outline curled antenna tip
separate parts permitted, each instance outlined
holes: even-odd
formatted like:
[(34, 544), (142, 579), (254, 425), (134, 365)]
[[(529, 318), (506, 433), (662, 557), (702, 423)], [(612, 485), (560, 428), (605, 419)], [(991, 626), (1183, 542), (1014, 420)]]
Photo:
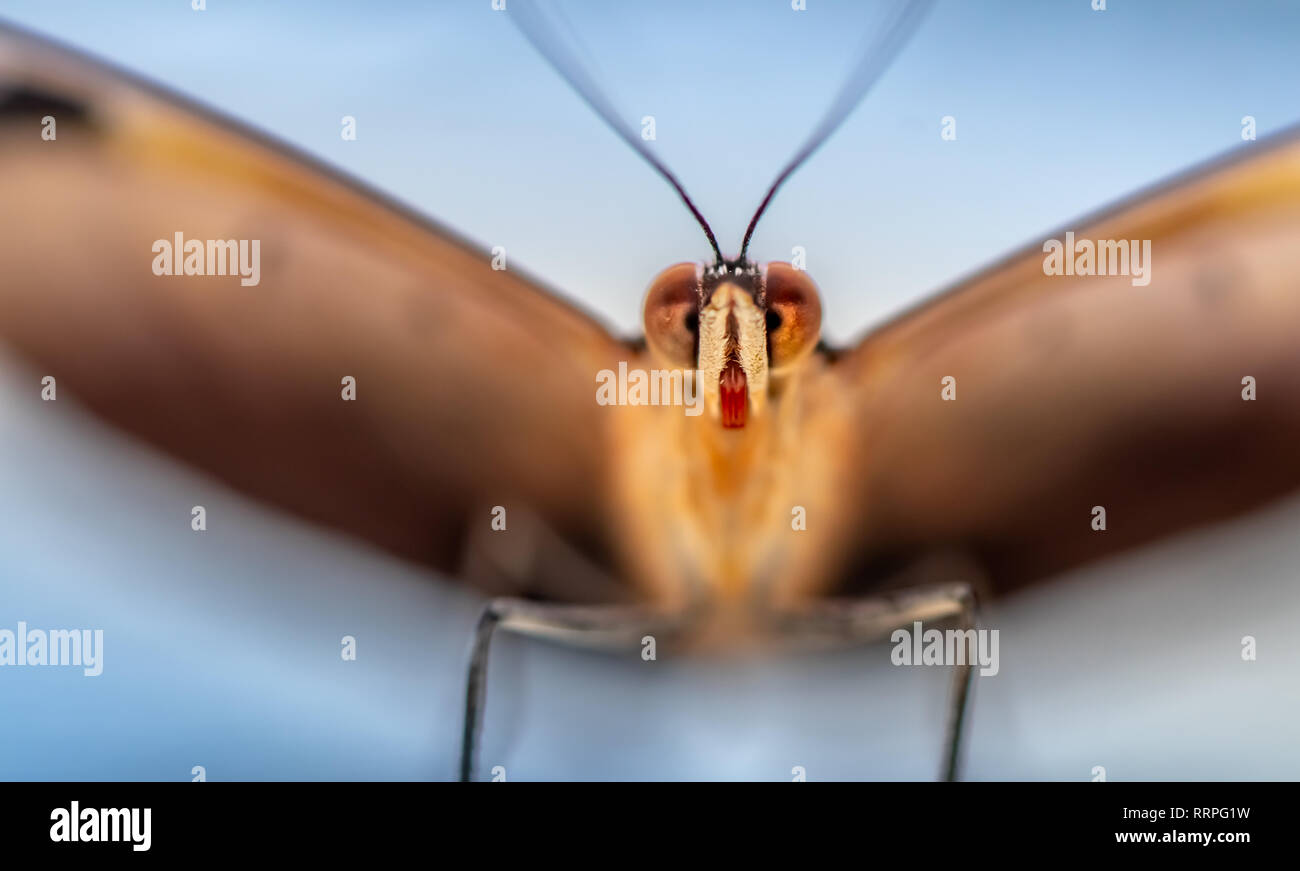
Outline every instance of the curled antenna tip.
[(924, 18), (934, 0), (901, 0), (893, 8), (879, 31), (870, 31), (860, 53), (860, 59), (819, 124), (793, 157), (781, 170), (769, 188), (749, 223), (743, 238), (739, 259), (744, 262), (757, 224), (780, 187), (837, 129), (881, 76)]

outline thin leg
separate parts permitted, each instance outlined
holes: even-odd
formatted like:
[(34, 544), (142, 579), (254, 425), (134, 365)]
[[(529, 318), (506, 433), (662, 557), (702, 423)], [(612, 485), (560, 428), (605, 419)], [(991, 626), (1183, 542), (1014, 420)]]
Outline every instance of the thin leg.
[[(943, 774), (945, 782), (955, 782), (958, 778), (961, 747), (975, 664), (969, 655), (964, 664), (954, 666), (953, 681), (946, 727), (946, 759)], [(958, 617), (958, 627), (963, 631), (977, 629), (976, 601), (972, 588), (966, 584), (965, 594), (961, 598), (961, 610)]]
[[(897, 628), (909, 628), (913, 622), (941, 622), (956, 621), (961, 630), (975, 629), (977, 624), (976, 599), (972, 585), (964, 581), (938, 584), (928, 584), (881, 593), (861, 600), (832, 600), (814, 604), (806, 610), (781, 616), (782, 627), (789, 635), (802, 641), (827, 646), (868, 643), (887, 639)], [(955, 665), (947, 719), (941, 775), (947, 781), (957, 780), (962, 740), (971, 688), (974, 664), (968, 659), (964, 665)]]
[(680, 617), (649, 613), (641, 609), (622, 606), (580, 606), (548, 604), (516, 599), (494, 599), (488, 603), (480, 617), (474, 635), (467, 678), (459, 777), (463, 783), (472, 780), (477, 746), (483, 720), (490, 647), (494, 632), (499, 628), (527, 636), (562, 641), (571, 645), (613, 650), (638, 650), (645, 634), (672, 634), (678, 631), (683, 621)]

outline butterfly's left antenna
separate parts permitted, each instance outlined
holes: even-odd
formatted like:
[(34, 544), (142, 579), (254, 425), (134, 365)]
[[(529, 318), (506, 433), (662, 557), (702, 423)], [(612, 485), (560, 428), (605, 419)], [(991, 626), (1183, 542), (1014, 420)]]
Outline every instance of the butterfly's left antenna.
[(933, 0), (904, 0), (890, 10), (882, 26), (871, 29), (860, 51), (860, 59), (818, 125), (778, 175), (767, 191), (746, 230), (738, 259), (743, 263), (756, 226), (779, 188), (838, 128), (889, 66), (933, 5)]
[(530, 0), (518, 0), (507, 8), (511, 17), (527, 39), (606, 123), (619, 136), (651, 165), (674, 189), (702, 228), (718, 263), (722, 263), (723, 259), (714, 233), (677, 178), (667, 167), (631, 129), (623, 123), (610, 100), (596, 84), (588, 70), (584, 68), (572, 51), (564, 46), (555, 29), (537, 3)]

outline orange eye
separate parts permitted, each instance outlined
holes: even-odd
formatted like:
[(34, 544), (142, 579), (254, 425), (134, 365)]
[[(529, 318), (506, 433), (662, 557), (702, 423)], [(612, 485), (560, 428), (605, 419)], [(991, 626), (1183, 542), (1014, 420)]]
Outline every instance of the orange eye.
[(646, 297), (643, 314), (646, 339), (651, 350), (662, 359), (682, 368), (695, 368), (697, 358), (700, 277), (696, 263), (681, 263), (670, 267), (659, 274), (652, 283)]
[(821, 313), (820, 297), (815, 285), (806, 273), (783, 262), (767, 263), (765, 284), (767, 313), (767, 331), (770, 368), (776, 372), (802, 360), (816, 347), (820, 335)]

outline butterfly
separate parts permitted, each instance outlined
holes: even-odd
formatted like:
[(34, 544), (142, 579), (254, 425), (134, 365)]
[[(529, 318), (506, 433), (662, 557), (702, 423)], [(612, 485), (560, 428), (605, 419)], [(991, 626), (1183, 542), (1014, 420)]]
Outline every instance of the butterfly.
[[(441, 227), (277, 142), (128, 75), (14, 29), (0, 30), (0, 169), (6, 201), (0, 340), (106, 420), (263, 501), (417, 561), (494, 597), (479, 626), (467, 686), (462, 776), (471, 776), (492, 632), (500, 627), (584, 645), (634, 647), (653, 636), (663, 650), (866, 640), (918, 619), (974, 626), (974, 599), (998, 596), (1108, 554), (1244, 511), (1295, 488), (1300, 471), (1292, 449), (1299, 427), (1293, 234), (1300, 219), (1300, 144), (1291, 133), (1190, 173), (1073, 225), (1078, 239), (1149, 242), (1149, 283), (1137, 286), (1131, 274), (1087, 275), (1071, 240), (1067, 274), (1052, 274), (1039, 242), (879, 327), (850, 349), (821, 343), (822, 299), (810, 275), (791, 264), (751, 261), (747, 243), (770, 198), (849, 112), (917, 25), (928, 4), (901, 3), (816, 129), (767, 192), (735, 257), (728, 257), (674, 175), (625, 128), (595, 84), (537, 18), (528, 26), (536, 44), (592, 107), (675, 187), (707, 235), (709, 260), (672, 266), (651, 281), (643, 313), (645, 339), (625, 341), (563, 299)], [(603, 404), (610, 374), (645, 373), (682, 402)], [(956, 669), (943, 773), (954, 776), (971, 669)], [(58, 139), (40, 137), (45, 117), (58, 118)], [(258, 241), (230, 250), (203, 240)], [(639, 395), (630, 382), (612, 393), (620, 399)], [(688, 384), (704, 408), (692, 415)]]

